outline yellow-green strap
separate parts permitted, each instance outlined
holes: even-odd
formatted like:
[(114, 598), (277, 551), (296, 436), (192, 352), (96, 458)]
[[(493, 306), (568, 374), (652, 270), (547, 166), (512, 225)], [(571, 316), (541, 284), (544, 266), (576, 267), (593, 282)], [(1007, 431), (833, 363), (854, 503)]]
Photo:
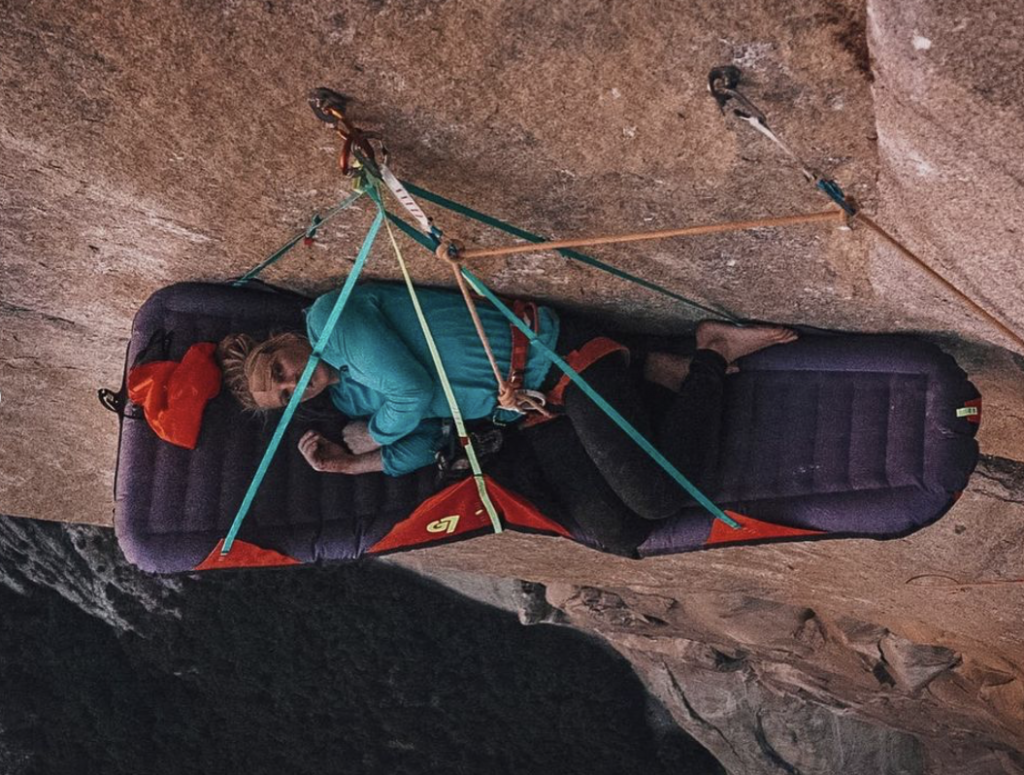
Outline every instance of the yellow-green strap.
[[(481, 501), (488, 515), (495, 533), (503, 532), (500, 518), (489, 496), (481, 468), (448, 377), (439, 351), (421, 306), (412, 280), (396, 239), (389, 223), (385, 222), (389, 237), (422, 331), (428, 347), (445, 395), (461, 442), (466, 452)], [(374, 187), (370, 194), (379, 207), (379, 218), (384, 216), (384, 207), (379, 198), (379, 191)]]

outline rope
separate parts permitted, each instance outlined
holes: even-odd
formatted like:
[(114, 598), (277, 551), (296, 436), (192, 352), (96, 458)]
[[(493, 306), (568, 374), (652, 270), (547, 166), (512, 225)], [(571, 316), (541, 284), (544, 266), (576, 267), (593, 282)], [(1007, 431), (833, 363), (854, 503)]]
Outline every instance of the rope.
[[(544, 399), (535, 391), (517, 389), (505, 379), (479, 315), (475, 301), (460, 272), (458, 261), (446, 259), (451, 267), (454, 277), (468, 310), (478, 337), (494, 374), (498, 389), (498, 404), (501, 408), (523, 414), (533, 410), (549, 417), (549, 413), (544, 407)], [(420, 233), (416, 233), (409, 225), (388, 212), (388, 219), (401, 226), (421, 244), (429, 249), (438, 239), (440, 235), (413, 197), (383, 163), (380, 167), (383, 177), (383, 181), (392, 195), (420, 225)]]
[[(665, 296), (705, 313), (737, 323), (739, 319), (728, 311), (703, 305), (657, 284), (619, 269), (590, 256), (573, 250), (559, 249), (558, 252), (565, 258), (583, 263), (654, 292)], [(403, 181), (406, 188), (418, 196), (451, 211), (491, 227), (534, 243), (544, 243), (545, 238), (519, 228), (493, 217), (441, 196), (407, 181)], [(404, 222), (389, 214), (392, 221), (411, 237), (433, 252), (437, 246), (436, 242), (432, 243), (419, 239), (414, 230), (410, 230)]]
[[(739, 71), (735, 69), (734, 80), (728, 83), (729, 77), (724, 68), (713, 70), (710, 76), (712, 94), (723, 110), (729, 98), (735, 98), (744, 106), (743, 110), (734, 109), (733, 113), (782, 149), (799, 168), (804, 177), (842, 209), (852, 219), (858, 219), (928, 274), (961, 301), (1021, 347), (1024, 348), (1024, 338), (1005, 323), (934, 269), (887, 231), (861, 212), (854, 202), (846, 197), (839, 185), (833, 180), (824, 177), (810, 169), (800, 158), (767, 127), (767, 121), (763, 113), (744, 96), (732, 88), (738, 83)], [(714, 82), (715, 77), (726, 78), (728, 88), (719, 88), (724, 99), (717, 94)]]
[[(422, 309), (406, 264), (389, 223), (385, 222), (391, 244), (401, 271), (420, 325), (449, 406), (461, 443), (465, 450), (479, 495), (496, 534), (503, 532), (500, 518), (490, 498), (484, 477), (470, 437), (466, 429), (464, 421), (430, 328)], [(383, 217), (385, 211), (378, 192), (372, 192), (371, 196), (379, 207), (379, 218)]]
[(291, 249), (301, 241), (314, 238), (318, 229), (343, 210), (347, 209), (364, 193), (361, 191), (355, 191), (330, 210), (322, 217), (318, 215), (314, 215), (310, 226), (305, 230), (297, 234), (261, 263), (232, 283), (233, 287), (241, 287), (257, 276), (265, 269), (284, 257)]
[(550, 417), (549, 412), (545, 409), (539, 393), (523, 389), (518, 389), (510, 382), (505, 379), (500, 368), (479, 315), (476, 303), (461, 272), (461, 265), (457, 261), (449, 260), (456, 282), (465, 302), (478, 336), (495, 376), (498, 387), (498, 405), (503, 409), (525, 414), (530, 411), (535, 411)]
[(221, 556), (228, 554), (265, 476), (287, 428), (298, 406), (327, 343), (338, 321), (358, 277), (362, 270), (384, 218), (382, 208), (375, 218), (363, 242), (361, 249), (336, 301), (287, 405), (235, 517), (221, 548)]
[(460, 270), (476, 292), (485, 297), (500, 310), (510, 322), (514, 325), (551, 361), (587, 395), (663, 469), (715, 518), (720, 520), (732, 528), (740, 529), (740, 525), (705, 496), (632, 425), (610, 404), (577, 372), (549, 347), (492, 292), (474, 275), (464, 267)]
[(973, 310), (1024, 349), (1024, 338), (1009, 327), (1003, 322), (930, 266), (887, 231), (858, 209), (854, 217), (866, 225), (906, 257), (915, 263), (929, 275), (966, 304)]
[(661, 230), (652, 232), (623, 234), (542, 242), (531, 245), (519, 245), (496, 248), (471, 249), (460, 251), (459, 258), (470, 259), (488, 256), (499, 256), (565, 248), (627, 243), (685, 236), (693, 236), (734, 231), (787, 226), (798, 224), (828, 221), (844, 221), (846, 216), (842, 211), (830, 210), (819, 213), (700, 225), (682, 228)]
[[(475, 292), (485, 297), (515, 326), (551, 361), (589, 396), (591, 400), (625, 432), (666, 472), (715, 518), (735, 529), (740, 529), (740, 525), (705, 496), (613, 407), (580, 375), (550, 348), (545, 345), (530, 328), (476, 277), (466, 267), (460, 267), (460, 273), (470, 284)], [(408, 235), (433, 254), (436, 246), (432, 240), (395, 215), (388, 213), (388, 218)]]

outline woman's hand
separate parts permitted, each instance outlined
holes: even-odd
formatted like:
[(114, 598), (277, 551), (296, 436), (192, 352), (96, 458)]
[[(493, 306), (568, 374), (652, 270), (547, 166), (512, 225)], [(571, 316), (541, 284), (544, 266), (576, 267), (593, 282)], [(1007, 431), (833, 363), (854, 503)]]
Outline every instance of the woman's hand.
[(316, 431), (310, 430), (303, 435), (298, 444), (299, 451), (315, 471), (326, 472), (344, 473), (347, 466), (355, 456), (347, 451), (343, 446), (329, 440)]
[(359, 474), (383, 470), (382, 458), (378, 449), (360, 454), (352, 454), (341, 445), (331, 441), (318, 432), (310, 430), (303, 435), (298, 444), (299, 451), (314, 470), (321, 472)]
[(379, 449), (380, 445), (371, 436), (368, 429), (368, 423), (363, 420), (351, 420), (344, 427), (342, 433), (344, 441), (350, 451), (357, 455), (373, 451)]

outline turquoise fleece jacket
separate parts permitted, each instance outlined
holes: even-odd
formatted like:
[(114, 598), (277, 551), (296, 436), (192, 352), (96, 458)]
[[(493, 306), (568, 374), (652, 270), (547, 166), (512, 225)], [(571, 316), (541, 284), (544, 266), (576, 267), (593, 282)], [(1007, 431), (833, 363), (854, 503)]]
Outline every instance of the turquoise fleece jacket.
[[(323, 351), (321, 359), (337, 370), (341, 381), (330, 388), (330, 397), (339, 410), (351, 418), (368, 418), (370, 435), (382, 446), (384, 473), (397, 476), (432, 463), (440, 440), (441, 420), (452, 416), (405, 286), (371, 283), (356, 287)], [(460, 293), (425, 288), (417, 292), (463, 416), (468, 420), (494, 416), (497, 397), (496, 380)], [(503, 373), (507, 373), (511, 354), (510, 325), (501, 313), (485, 301), (477, 305), (490, 344)], [(311, 342), (317, 342), (340, 290), (321, 296), (306, 312), (307, 331)], [(530, 390), (541, 387), (551, 363), (531, 346), (523, 385)], [(553, 350), (559, 333), (558, 315), (548, 307), (539, 307), (539, 339)], [(510, 420), (518, 416), (499, 409), (499, 419)]]

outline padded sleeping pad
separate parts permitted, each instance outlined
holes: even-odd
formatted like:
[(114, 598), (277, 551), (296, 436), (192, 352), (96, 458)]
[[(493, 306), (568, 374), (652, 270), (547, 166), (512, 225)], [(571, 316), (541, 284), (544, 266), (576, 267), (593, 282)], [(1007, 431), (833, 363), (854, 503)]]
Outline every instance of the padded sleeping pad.
[[(977, 459), (976, 415), (957, 417), (957, 409), (977, 404), (978, 394), (954, 361), (933, 345), (903, 336), (806, 336), (796, 343), (766, 350), (742, 360), (740, 373), (727, 378), (725, 417), (707, 494), (722, 507), (740, 515), (745, 529), (737, 532), (715, 521), (681, 491), (679, 515), (655, 523), (638, 550), (641, 556), (688, 551), (721, 543), (803, 537), (810, 531), (881, 538), (903, 535), (940, 517), (964, 487)], [(403, 477), (325, 475), (313, 471), (296, 450), (297, 439), (311, 426), (338, 440), (343, 423), (325, 395), (303, 405), (284, 438), (229, 557), (243, 565), (340, 560), (432, 542), (461, 539), (490, 532), (470, 479), (439, 493), (432, 467)], [(229, 528), (278, 419), (248, 415), (224, 390), (206, 408), (196, 450), (185, 450), (160, 440), (131, 403), (124, 414), (118, 454), (115, 527), (126, 558), (146, 570), (169, 573), (218, 566), (216, 548)], [(178, 360), (192, 344), (243, 331), (258, 337), (280, 330), (305, 330), (301, 312), (312, 300), (255, 283), (245, 288), (184, 282), (155, 292), (136, 315), (126, 362), (126, 372), (157, 331), (171, 333), (169, 358)], [(600, 543), (580, 530), (558, 505), (558, 492), (530, 493), (534, 507), (505, 483), (494, 497), (508, 527), (568, 536), (599, 549)], [(525, 445), (508, 444), (509, 455)]]
[[(206, 407), (196, 450), (186, 450), (161, 441), (130, 404), (122, 426), (115, 491), (115, 524), (118, 540), (127, 558), (145, 570), (168, 572), (191, 570), (202, 562), (226, 534), (276, 426), (277, 415), (262, 417), (244, 412), (224, 388)], [(340, 441), (338, 415), (325, 399), (315, 407), (304, 406), (289, 427), (239, 534), (240, 541), (279, 552), (302, 562), (352, 559), (362, 554), (435, 489), (433, 471), (426, 469), (406, 477), (324, 475), (313, 470), (295, 449), (299, 438), (312, 424)], [(179, 359), (194, 342), (217, 341), (230, 332), (246, 332), (258, 338), (280, 330), (305, 331), (302, 311), (312, 300), (257, 284), (244, 288), (186, 282), (157, 291), (142, 307), (135, 318), (126, 364), (129, 368), (157, 330), (170, 332), (170, 359)]]
[[(953, 359), (931, 344), (909, 336), (872, 335), (804, 336), (795, 343), (769, 348), (740, 360), (740, 373), (727, 377), (721, 434), (706, 494), (723, 509), (760, 521), (841, 536), (895, 537), (912, 532), (942, 516), (965, 488), (979, 456), (975, 437), (981, 410), (979, 393)], [(755, 539), (771, 529), (753, 525), (744, 531), (731, 532), (695, 504), (656, 527), (638, 551), (644, 556), (677, 552), (682, 547)]]

